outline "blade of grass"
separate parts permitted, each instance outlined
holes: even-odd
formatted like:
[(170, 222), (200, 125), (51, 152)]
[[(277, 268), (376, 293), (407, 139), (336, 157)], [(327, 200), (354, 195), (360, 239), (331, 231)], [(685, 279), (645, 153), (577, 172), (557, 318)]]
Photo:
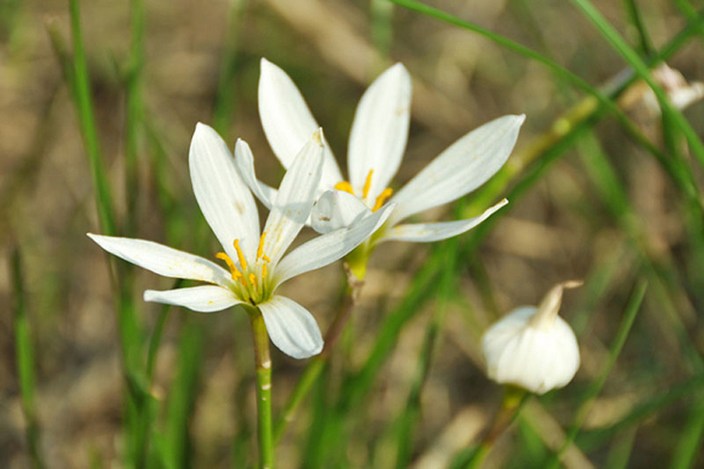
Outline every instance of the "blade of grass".
[(671, 462), (669, 467), (676, 468), (687, 468), (696, 467), (697, 460), (701, 458), (702, 435), (704, 434), (704, 391), (701, 390), (693, 395), (692, 404), (689, 408), (689, 417), (678, 438), (678, 442)]
[(82, 136), (84, 141), (96, 194), (96, 201), (102, 233), (109, 235), (115, 235), (117, 230), (112, 200), (111, 189), (107, 177), (107, 172), (102, 158), (93, 109), (88, 71), (81, 25), (79, 0), (69, 0), (70, 19), (73, 48), (73, 69), (70, 84), (75, 102)]
[(26, 423), (25, 428), (25, 437), (27, 442), (29, 455), (33, 468), (38, 469), (46, 467), (40, 447), (40, 429), (35, 400), (36, 388), (34, 346), (31, 336), (29, 320), (27, 315), (22, 262), (19, 249), (14, 249), (12, 253), (12, 287), (15, 303), (13, 309), (13, 323), (17, 372), (18, 375), (22, 409)]
[(201, 370), (202, 358), (203, 329), (199, 325), (186, 319), (186, 326), (182, 328), (182, 334), (179, 344), (178, 368), (169, 394), (164, 443), (165, 460), (169, 462), (169, 467), (178, 468), (190, 467), (192, 462), (192, 447), (188, 429), (188, 423), (194, 408)]
[(396, 420), (394, 425), (396, 429), (396, 467), (400, 469), (409, 467), (415, 448), (413, 441), (413, 435), (420, 416), (421, 404), (421, 395), (429, 373), (434, 356), (434, 352), (446, 315), (448, 298), (456, 288), (456, 268), (458, 245), (457, 239), (453, 238), (444, 243), (445, 247), (443, 255), (445, 267), (438, 280), (436, 298), (437, 303), (435, 307), (418, 356), (415, 374), (406, 402)]
[(576, 439), (579, 446), (584, 451), (590, 451), (603, 444), (612, 441), (615, 436), (628, 429), (634, 427), (650, 418), (667, 407), (679, 402), (689, 396), (695, 395), (704, 388), (704, 373), (698, 373), (684, 382), (671, 386), (659, 393), (639, 404), (624, 417), (611, 425), (593, 430), (582, 430)]
[(226, 29), (227, 33), (223, 47), (218, 85), (214, 107), (213, 121), (215, 130), (222, 136), (225, 141), (230, 141), (229, 134), (234, 112), (235, 98), (235, 88), (233, 84), (239, 63), (239, 35), (241, 31), (241, 27), (243, 12), (246, 5), (246, 0), (231, 0)]
[(655, 49), (650, 38), (643, 21), (641, 10), (638, 6), (635, 0), (625, 0), (624, 2), (626, 10), (631, 20), (632, 25), (638, 33), (639, 43), (641, 54), (646, 57), (652, 57), (655, 53)]
[(137, 221), (137, 202), (139, 198), (138, 161), (139, 149), (139, 140), (142, 128), (143, 118), (143, 108), (141, 90), (142, 73), (144, 62), (144, 41), (145, 19), (144, 5), (142, 0), (130, 0), (132, 36), (125, 87), (126, 97), (125, 138), (125, 171), (125, 186), (127, 201), (125, 232), (126, 236), (135, 236)]
[(553, 468), (559, 466), (561, 457), (567, 448), (572, 444), (584, 423), (594, 401), (601, 391), (619, 356), (628, 337), (647, 290), (647, 282), (641, 281), (635, 288), (625, 309), (624, 315), (609, 352), (608, 359), (603, 367), (599, 376), (590, 385), (582, 398), (581, 403), (574, 419), (560, 448), (553, 456), (548, 467)]
[(389, 57), (391, 48), (393, 32), (392, 20), (394, 7), (392, 3), (387, 0), (371, 0), (370, 4), (371, 16), (371, 28), (372, 42), (378, 52), (381, 59), (385, 60)]
[(647, 65), (611, 25), (588, 0), (571, 0), (582, 12), (598, 30), (615, 51), (619, 53), (634, 70), (638, 76), (648, 84), (657, 98), (663, 114), (669, 114), (684, 135), (694, 155), (702, 166), (704, 166), (704, 145), (681, 112), (671, 104), (664, 91), (654, 80)]
[[(125, 458), (125, 466), (143, 466), (146, 456), (146, 434), (142, 419), (143, 412), (150, 399), (147, 382), (143, 373), (141, 350), (142, 336), (131, 293), (131, 277), (121, 264), (118, 264), (118, 274), (114, 277), (117, 288), (117, 317), (123, 361), (124, 373), (128, 391), (125, 406), (125, 435), (127, 440)], [(88, 70), (80, 19), (80, 4), (78, 0), (69, 0), (69, 9), (73, 49), (73, 61), (72, 74), (68, 75), (72, 80), (69, 84), (73, 96), (91, 171), (94, 186), (101, 230), (104, 234), (115, 235), (117, 230), (110, 187), (107, 177), (107, 172), (102, 158), (93, 108)]]

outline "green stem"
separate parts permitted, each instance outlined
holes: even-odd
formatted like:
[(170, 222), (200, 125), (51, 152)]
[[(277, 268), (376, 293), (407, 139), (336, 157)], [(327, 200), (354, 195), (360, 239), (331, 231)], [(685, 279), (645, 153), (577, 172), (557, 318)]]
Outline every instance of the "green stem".
[(260, 463), (259, 468), (274, 468), (274, 441), (273, 437), (271, 391), (272, 382), (271, 361), (269, 345), (269, 339), (261, 311), (257, 309), (250, 312), (250, 319), (253, 334), (257, 387), (258, 421), (258, 432)]
[(40, 447), (40, 428), (36, 409), (35, 392), (36, 386), (34, 369), (35, 361), (29, 321), (26, 312), (24, 281), (19, 249), (12, 252), (12, 280), (15, 297), (13, 324), (14, 328), (15, 340), (16, 363), (19, 380), (22, 410), (26, 421), (25, 433), (32, 467), (38, 469), (46, 467), (42, 455)]
[(498, 438), (502, 435), (517, 416), (530, 394), (521, 389), (506, 385), (502, 405), (500, 409), (495, 416), (490, 428), (483, 438), (476, 452), (466, 466), (467, 469), (473, 469), (481, 466), (482, 462), (489, 452)]
[[(349, 318), (364, 285), (364, 281), (351, 272), (350, 267), (346, 265), (348, 286), (345, 291), (341, 306), (331, 325), (326, 332), (324, 340), (325, 344), (321, 353), (310, 361), (288, 400), (281, 417), (277, 422), (274, 431), (274, 439), (279, 442), (288, 424), (292, 421), (299, 406), (314, 384), (325, 367), (331, 351), (334, 347)], [(362, 272), (366, 272), (366, 260), (362, 265), (358, 265), (356, 270), (358, 275)]]

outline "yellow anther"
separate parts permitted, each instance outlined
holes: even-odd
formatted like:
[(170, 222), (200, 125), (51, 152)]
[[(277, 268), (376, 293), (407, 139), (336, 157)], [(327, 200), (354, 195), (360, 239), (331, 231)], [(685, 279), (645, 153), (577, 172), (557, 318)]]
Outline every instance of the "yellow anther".
[(393, 189), (387, 187), (382, 191), (376, 199), (372, 211), (376, 211), (382, 207), (386, 201), (390, 198), (393, 193)]
[(365, 182), (363, 187), (362, 198), (366, 200), (367, 197), (369, 193), (371, 187), (373, 172), (374, 174), (374, 169), (370, 169), (366, 177)]
[(215, 254), (215, 257), (224, 261), (227, 265), (231, 273), (232, 280), (237, 280), (237, 278), (241, 278), (242, 276), (241, 272), (237, 268), (235, 264), (227, 254), (223, 252), (219, 252)]
[(265, 254), (263, 254), (261, 258), (264, 262), (268, 263), (271, 262), (270, 258)]
[(335, 189), (349, 193), (353, 195), (354, 195), (354, 191), (350, 182), (346, 181), (341, 181), (334, 185)]
[(263, 252), (264, 245), (266, 237), (266, 232), (263, 232), (260, 237), (259, 244), (257, 249), (257, 253), (256, 257), (258, 259), (256, 260), (261, 259), (265, 256)]
[(242, 269), (243, 270), (247, 270), (247, 262), (245, 257), (240, 247), (239, 243), (239, 239), (235, 239), (233, 243), (234, 248), (237, 254), (240, 265)]
[(262, 272), (261, 270), (262, 281), (264, 281), (266, 279), (267, 275), (267, 264), (265, 263), (263, 264), (262, 265)]
[(254, 273), (250, 273), (248, 277), (251, 286), (256, 288), (257, 283), (256, 282), (256, 276)]

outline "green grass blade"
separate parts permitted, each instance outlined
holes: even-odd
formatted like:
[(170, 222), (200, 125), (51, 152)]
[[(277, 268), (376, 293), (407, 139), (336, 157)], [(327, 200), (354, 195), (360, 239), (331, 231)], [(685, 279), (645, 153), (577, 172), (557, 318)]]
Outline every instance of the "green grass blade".
[(166, 420), (165, 458), (169, 463), (169, 467), (180, 468), (190, 467), (192, 454), (188, 423), (194, 407), (201, 369), (203, 337), (203, 329), (187, 319), (183, 328), (179, 346), (178, 368), (168, 397), (168, 414)]
[(233, 118), (236, 99), (234, 81), (239, 65), (239, 36), (241, 32), (242, 18), (246, 0), (232, 0), (230, 4), (226, 31), (227, 35), (224, 41), (216, 99), (214, 105), (214, 127), (226, 142), (230, 142), (230, 129)]
[(393, 3), (386, 0), (371, 0), (370, 4), (371, 16), (371, 29), (372, 41), (381, 58), (385, 59), (389, 57), (391, 49), (393, 33), (393, 27), (392, 22), (394, 7)]
[(79, 0), (69, 0), (70, 18), (73, 48), (73, 72), (71, 85), (82, 136), (84, 141), (96, 194), (96, 201), (102, 234), (115, 235), (117, 231), (110, 186), (107, 177), (107, 172), (102, 158), (93, 108), (88, 70), (81, 25)]
[(633, 26), (638, 33), (639, 43), (641, 54), (646, 57), (651, 57), (655, 55), (655, 49), (647, 31), (642, 17), (641, 10), (638, 6), (635, 0), (625, 0), (625, 7)]
[(31, 336), (30, 326), (26, 308), (26, 300), (22, 267), (22, 262), (19, 250), (15, 249), (12, 254), (12, 286), (15, 303), (13, 309), (13, 323), (17, 372), (19, 380), (22, 409), (26, 423), (25, 428), (25, 435), (28, 447), (30, 459), (34, 468), (39, 469), (46, 467), (40, 446), (40, 429), (35, 402), (36, 388), (34, 346)]
[(647, 284), (641, 281), (636, 287), (624, 311), (624, 315), (609, 352), (608, 358), (599, 376), (590, 385), (582, 399), (580, 407), (563, 443), (558, 451), (554, 456), (549, 467), (558, 467), (560, 458), (565, 451), (572, 443), (575, 439), (586, 418), (594, 400), (601, 391), (619, 356), (628, 337), (637, 314), (640, 309), (642, 303), (647, 289)]
[(125, 148), (125, 168), (126, 212), (125, 235), (130, 236), (136, 236), (137, 214), (137, 205), (140, 195), (139, 191), (138, 168), (139, 145), (143, 119), (143, 107), (141, 91), (142, 72), (144, 63), (144, 41), (145, 17), (143, 0), (131, 0), (131, 24), (132, 36), (125, 87), (126, 87)]
[(611, 25), (588, 0), (571, 0), (584, 14), (600, 32), (607, 41), (633, 68), (637, 75), (647, 83), (655, 94), (663, 113), (668, 114), (675, 121), (686, 138), (694, 155), (702, 166), (704, 166), (704, 145), (694, 130), (679, 110), (674, 107), (670, 102), (661, 86), (656, 83), (650, 73), (648, 66)]
[(457, 253), (459, 244), (457, 238), (453, 238), (444, 243), (445, 248), (443, 254), (445, 267), (438, 281), (436, 297), (437, 304), (429, 326), (426, 332), (417, 361), (417, 366), (414, 379), (405, 404), (395, 422), (396, 432), (396, 467), (400, 469), (409, 467), (415, 447), (413, 439), (414, 431), (419, 419), (421, 410), (421, 395), (428, 377), (434, 356), (434, 350), (444, 322), (449, 297), (456, 287), (456, 269), (455, 265), (458, 259)]

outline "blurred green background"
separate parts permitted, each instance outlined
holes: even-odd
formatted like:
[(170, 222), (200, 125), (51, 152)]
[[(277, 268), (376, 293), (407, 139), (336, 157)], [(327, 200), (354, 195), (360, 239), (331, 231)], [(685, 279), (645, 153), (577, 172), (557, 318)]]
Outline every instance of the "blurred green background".
[[(342, 165), (356, 103), (368, 84), (387, 66), (399, 60), (411, 71), (414, 88), (411, 134), (397, 184), (407, 180), (458, 137), (493, 118), (510, 113), (527, 115), (514, 155), (495, 181), (436, 217), (464, 216), (507, 196), (511, 204), (482, 227), (460, 238), (435, 245), (391, 243), (376, 251), (362, 296), (339, 348), (278, 446), (280, 467), (447, 467), (459, 465), (498, 407), (502, 391), (483, 374), (478, 338), (489, 323), (519, 305), (536, 304), (553, 284), (572, 278), (585, 279), (585, 287), (568, 293), (561, 312), (579, 337), (583, 364), (574, 381), (564, 389), (530, 401), (514, 426), (497, 443), (486, 463), (493, 467), (546, 467), (558, 452), (565, 467), (695, 467), (704, 463), (699, 451), (704, 423), (704, 330), (700, 311), (704, 303), (704, 222), (702, 204), (704, 107), (698, 101), (704, 76), (704, 18), (693, 1), (594, 1), (595, 17), (584, 0), (433, 1), (430, 13), (380, 0), (83, 1), (80, 13), (83, 41), (77, 44), (68, 2), (1, 0), (0, 11), (0, 302), (0, 457), (4, 467), (245, 467), (256, 463), (255, 408), (250, 334), (245, 314), (197, 314), (141, 302), (144, 288), (170, 288), (171, 282), (110, 260), (84, 234), (105, 232), (112, 216), (115, 234), (150, 239), (210, 258), (218, 248), (192, 196), (187, 167), (188, 143), (198, 120), (214, 126), (232, 147), (237, 137), (251, 144), (262, 179), (274, 185), (283, 175), (260, 128), (257, 106), (258, 63), (263, 56), (282, 67), (296, 81)], [(294, 280), (284, 288), (313, 312), (324, 332), (332, 320), (344, 281), (339, 264)], [(274, 352), (275, 413), (282, 408), (306, 364)], [(643, 75), (676, 101), (661, 114), (655, 94), (628, 69), (657, 65), (663, 57), (674, 72)], [(111, 214), (101, 221), (96, 206), (96, 182), (103, 178)], [(88, 81), (81, 85), (81, 53), (85, 52)], [(88, 90), (95, 116), (80, 106)], [(676, 97), (692, 103), (681, 112)]]

